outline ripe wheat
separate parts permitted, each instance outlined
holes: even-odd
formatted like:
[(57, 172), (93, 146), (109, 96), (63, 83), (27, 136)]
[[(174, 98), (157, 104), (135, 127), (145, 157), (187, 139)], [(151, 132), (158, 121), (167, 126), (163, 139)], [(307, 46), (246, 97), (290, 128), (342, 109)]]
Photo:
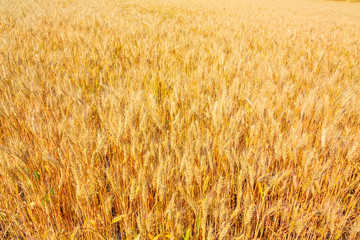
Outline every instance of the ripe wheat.
[(313, 0), (250, 0), (128, 1), (106, 0), (7, 0), (0, 3), (0, 239), (296, 239), (359, 239), (360, 158), (360, 5), (356, 3)]

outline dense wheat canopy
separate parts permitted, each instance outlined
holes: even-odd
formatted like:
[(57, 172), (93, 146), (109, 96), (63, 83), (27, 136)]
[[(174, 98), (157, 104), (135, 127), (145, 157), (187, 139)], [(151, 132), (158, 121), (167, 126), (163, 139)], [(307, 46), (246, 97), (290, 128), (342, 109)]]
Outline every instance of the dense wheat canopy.
[(360, 7), (357, 3), (308, 0), (238, 0), (121, 1), (113, 0), (7, 0), (0, 2), (0, 239), (297, 239), (356, 239), (360, 234)]

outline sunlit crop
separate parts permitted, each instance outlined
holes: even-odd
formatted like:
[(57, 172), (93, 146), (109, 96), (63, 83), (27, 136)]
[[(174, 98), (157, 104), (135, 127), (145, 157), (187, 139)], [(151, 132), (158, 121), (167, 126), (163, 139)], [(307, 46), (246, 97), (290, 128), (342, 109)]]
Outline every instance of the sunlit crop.
[(152, 1), (138, 0), (8, 0), (0, 2), (0, 239), (250, 239), (355, 239), (360, 237), (360, 8), (358, 3), (311, 0), (220, 0), (156, 0)]

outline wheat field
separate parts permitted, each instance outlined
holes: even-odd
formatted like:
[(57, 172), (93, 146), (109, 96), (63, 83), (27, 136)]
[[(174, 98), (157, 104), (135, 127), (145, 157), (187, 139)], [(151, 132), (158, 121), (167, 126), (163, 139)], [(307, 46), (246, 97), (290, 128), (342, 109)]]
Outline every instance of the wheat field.
[(360, 3), (312, 0), (155, 0), (151, 1), (139, 0), (122, 1), (112, 0), (7, 0), (0, 3), (0, 239), (151, 239), (356, 239), (360, 237)]

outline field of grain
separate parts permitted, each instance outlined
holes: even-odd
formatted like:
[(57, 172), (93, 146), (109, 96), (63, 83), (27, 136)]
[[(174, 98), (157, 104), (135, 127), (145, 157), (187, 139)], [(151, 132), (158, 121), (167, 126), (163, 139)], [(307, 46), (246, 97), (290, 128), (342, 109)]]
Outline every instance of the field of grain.
[(127, 1), (105, 0), (7, 0), (0, 3), (0, 239), (279, 239), (356, 239), (360, 236), (360, 3), (301, 0), (206, 0), (155, 1), (135, 0)]

